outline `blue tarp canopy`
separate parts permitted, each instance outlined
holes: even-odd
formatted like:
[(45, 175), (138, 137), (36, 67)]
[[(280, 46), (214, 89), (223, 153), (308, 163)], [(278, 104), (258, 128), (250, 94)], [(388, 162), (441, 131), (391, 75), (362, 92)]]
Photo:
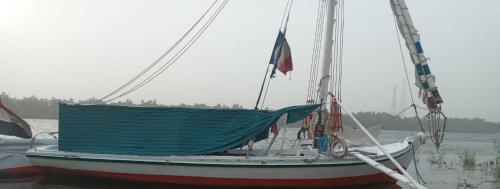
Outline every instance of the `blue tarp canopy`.
[(148, 155), (154, 156), (175, 155), (194, 155), (215, 153), (243, 146), (250, 140), (255, 139), (258, 135), (266, 132), (283, 114), (288, 113), (287, 123), (292, 123), (303, 119), (310, 113), (320, 106), (318, 105), (294, 106), (274, 111), (235, 109), (200, 109), (165, 107), (135, 107), (104, 105), (77, 105), (59, 104), (59, 150), (63, 151), (105, 154)]

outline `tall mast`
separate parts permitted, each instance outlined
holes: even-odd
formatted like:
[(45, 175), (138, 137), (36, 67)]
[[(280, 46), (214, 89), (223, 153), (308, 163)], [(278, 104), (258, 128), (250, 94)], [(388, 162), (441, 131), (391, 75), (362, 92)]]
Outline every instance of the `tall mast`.
[(416, 72), (416, 85), (420, 88), (422, 95), (422, 100), (427, 106), (430, 112), (440, 112), (443, 101), (439, 94), (438, 89), (435, 83), (435, 76), (431, 72), (427, 61), (428, 59), (424, 54), (422, 46), (420, 42), (420, 36), (418, 32), (415, 28), (406, 4), (405, 0), (390, 0), (391, 7), (396, 18), (399, 30), (405, 41), (405, 43), (409, 51), (412, 61), (415, 66)]
[[(431, 139), (436, 146), (436, 149), (439, 150), (439, 147), (443, 140), (446, 127), (446, 115), (441, 111), (441, 107), (443, 100), (438, 91), (438, 88), (435, 83), (435, 77), (431, 72), (427, 61), (428, 59), (425, 55), (420, 40), (420, 36), (418, 32), (415, 28), (406, 4), (405, 0), (390, 0), (390, 4), (398, 26), (399, 31), (403, 37), (410, 54), (412, 62), (415, 66), (415, 70), (416, 84), (419, 88), (420, 96), (422, 100), (426, 105), (429, 111), (429, 112), (424, 118), (428, 119), (429, 127), (429, 134)], [(412, 104), (416, 114), (418, 115), (415, 104)], [(419, 121), (422, 130), (424, 130), (422, 125)], [(444, 120), (441, 122), (441, 117)]]
[(325, 104), (321, 108), (326, 110), (326, 101), (328, 93), (329, 84), (330, 78), (330, 69), (332, 62), (333, 36), (335, 21), (334, 17), (335, 11), (335, 7), (337, 4), (337, 0), (325, 0), (327, 4), (326, 22), (326, 26), (324, 30), (324, 34), (325, 38), (323, 40), (321, 56), (322, 67), (322, 71), (321, 78), (319, 84), (319, 98), (320, 102)]

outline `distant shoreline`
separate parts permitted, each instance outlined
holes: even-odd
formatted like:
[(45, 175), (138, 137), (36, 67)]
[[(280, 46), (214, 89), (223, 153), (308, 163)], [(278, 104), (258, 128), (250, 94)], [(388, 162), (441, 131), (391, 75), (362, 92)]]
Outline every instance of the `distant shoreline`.
[[(96, 104), (100, 102), (98, 99), (94, 98), (83, 100), (49, 98), (39, 98), (35, 96), (20, 98), (11, 97), (5, 93), (1, 92), (0, 98), (4, 104), (15, 112), (21, 117), (27, 119), (58, 119), (59, 113), (58, 109), (60, 103), (81, 104)], [(420, 127), (415, 117), (400, 117), (384, 112), (373, 112), (360, 112), (354, 113), (361, 123), (368, 126), (373, 125), (381, 125), (383, 130), (410, 131), (419, 131)], [(479, 118), (448, 118), (446, 131), (450, 132), (471, 133), (500, 133), (500, 123), (496, 123)], [(141, 100), (140, 103), (134, 103), (130, 100), (109, 103), (113, 105), (138, 106), (163, 107), (182, 107), (186, 108), (217, 109), (243, 109), (244, 107), (238, 104), (226, 105), (219, 104), (212, 106), (202, 103), (170, 105), (164, 105), (158, 104), (156, 100)], [(342, 120), (344, 125), (355, 125), (353, 121), (344, 114)], [(426, 120), (421, 119), (424, 128), (428, 128)]]
[[(500, 133), (500, 128), (490, 128), (486, 131), (478, 130), (469, 130), (453, 128), (453, 126), (449, 126), (446, 131), (447, 132), (460, 133), (468, 133), (487, 134), (491, 134)], [(382, 130), (385, 131), (409, 131), (420, 132), (418, 124), (414, 124), (414, 129), (397, 128), (393, 128), (386, 126), (382, 125)], [(38, 120), (57, 121), (59, 120), (57, 119), (43, 118), (29, 118), (25, 119), (29, 122), (29, 121), (34, 120), (34, 121)], [(298, 125), (294, 125), (296, 126), (291, 126), (297, 128), (300, 126)], [(475, 128), (470, 128), (473, 129)]]

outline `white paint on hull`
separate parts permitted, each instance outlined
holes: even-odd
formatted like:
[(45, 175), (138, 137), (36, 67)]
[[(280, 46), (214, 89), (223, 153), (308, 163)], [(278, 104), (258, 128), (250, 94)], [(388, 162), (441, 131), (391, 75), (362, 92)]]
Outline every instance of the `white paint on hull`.
[[(239, 164), (243, 167), (212, 166), (215, 164), (206, 164), (200, 163), (197, 165), (181, 165), (177, 164), (169, 166), (166, 162), (165, 165), (141, 163), (122, 163), (118, 161), (114, 162), (100, 162), (93, 160), (91, 161), (79, 159), (57, 159), (30, 157), (33, 165), (74, 170), (93, 171), (115, 173), (141, 174), (152, 175), (169, 175), (199, 177), (227, 178), (264, 179), (323, 179), (349, 177), (373, 175), (381, 172), (364, 163), (343, 165), (334, 163), (328, 164), (324, 164), (325, 166), (316, 167), (302, 166), (299, 164), (292, 165), (286, 164), (281, 165), (286, 167), (274, 167), (270, 165), (260, 167), (244, 167), (251, 164)], [(408, 151), (397, 159), (406, 166), (410, 163), (412, 154)], [(383, 164), (393, 169), (396, 169), (389, 161), (385, 161)], [(316, 162), (312, 165), (318, 165)], [(305, 162), (303, 165), (307, 165)]]
[[(305, 159), (313, 160), (315, 156), (280, 156), (275, 154), (266, 156), (147, 156), (137, 156), (79, 153), (57, 151), (56, 146), (35, 148), (27, 152), (33, 165), (47, 167), (74, 170), (113, 173), (177, 176), (240, 179), (327, 179), (362, 176), (368, 176), (380, 173), (381, 172), (354, 157), (350, 157), (340, 160), (333, 159), (332, 157), (321, 155), (316, 161), (309, 163)], [(422, 141), (420, 137), (412, 137), (402, 142), (385, 145), (386, 149), (391, 152), (402, 165), (408, 167), (413, 157), (412, 150), (409, 141), (416, 142), (417, 149)], [(395, 169), (394, 165), (374, 147), (361, 147), (350, 149), (362, 152), (370, 152), (377, 155), (369, 156), (391, 169)]]
[[(31, 142), (31, 139), (0, 139), (0, 171), (5, 170), (19, 168), (28, 167), (33, 166), (29, 160), (25, 155), (26, 150), (28, 150), (28, 147)], [(55, 144), (57, 141), (49, 139), (43, 139), (45, 140), (40, 140), (34, 145), (40, 145)]]

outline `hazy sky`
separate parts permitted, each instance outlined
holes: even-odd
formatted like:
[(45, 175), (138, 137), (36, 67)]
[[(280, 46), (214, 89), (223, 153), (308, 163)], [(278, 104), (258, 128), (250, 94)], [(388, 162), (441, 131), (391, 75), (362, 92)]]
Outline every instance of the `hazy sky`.
[[(0, 0), (0, 90), (16, 97), (30, 96), (84, 99), (103, 96), (137, 74), (151, 63), (175, 42), (195, 21), (212, 2), (207, 0), (145, 1), (103, 0), (77, 0), (71, 1), (49, 0), (40, 1)], [(248, 108), (253, 108), (281, 19), (286, 0), (232, 0), (219, 17), (193, 47), (169, 70), (145, 87), (120, 100), (156, 99), (163, 104), (197, 103), (218, 104), (241, 104)], [(416, 27), (420, 32), (425, 53), (430, 59), (430, 66), (437, 79), (437, 84), (444, 99), (444, 111), (451, 117), (478, 117), (500, 122), (500, 63), (498, 56), (500, 52), (500, 0), (407, 0)], [(352, 111), (390, 111), (393, 94), (393, 86), (398, 85), (398, 104), (404, 76), (391, 9), (388, 0), (346, 0), (343, 96), (344, 104)], [(276, 108), (305, 103), (318, 0), (295, 0), (290, 19), (287, 35), (292, 51), (294, 70), (291, 79), (280, 74), (271, 84), (266, 106)], [(411, 104), (407, 95), (404, 106)], [(408, 61), (409, 68), (413, 74), (413, 68)]]

